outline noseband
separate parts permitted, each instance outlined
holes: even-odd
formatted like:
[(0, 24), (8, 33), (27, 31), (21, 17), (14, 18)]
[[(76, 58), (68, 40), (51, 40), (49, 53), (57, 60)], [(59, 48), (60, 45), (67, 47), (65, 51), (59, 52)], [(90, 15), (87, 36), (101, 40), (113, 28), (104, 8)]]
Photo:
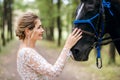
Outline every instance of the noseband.
[[(111, 3), (109, 2), (104, 1), (106, 0), (102, 0), (99, 11), (99, 13), (98, 13), (89, 19), (85, 20), (74, 20), (74, 23), (75, 25), (83, 23), (81, 24), (89, 24), (90, 26), (90, 28), (91, 26), (94, 31), (94, 33), (89, 32), (85, 31), (83, 31), (83, 33), (93, 36), (98, 40), (94, 43), (94, 45), (97, 51), (96, 64), (99, 69), (102, 67), (102, 60), (100, 50), (101, 50), (100, 45), (101, 47), (102, 40), (106, 40), (107, 39), (103, 39), (104, 31), (104, 17), (103, 19), (104, 11), (104, 7), (106, 7), (109, 11), (109, 12), (111, 15), (112, 17), (113, 15), (113, 14), (111, 10), (110, 11), (111, 6)], [(100, 25), (101, 29), (101, 32), (97, 32), (97, 30), (93, 24), (92, 21), (95, 19), (98, 18), (98, 21), (102, 23), (100, 23), (101, 27)]]

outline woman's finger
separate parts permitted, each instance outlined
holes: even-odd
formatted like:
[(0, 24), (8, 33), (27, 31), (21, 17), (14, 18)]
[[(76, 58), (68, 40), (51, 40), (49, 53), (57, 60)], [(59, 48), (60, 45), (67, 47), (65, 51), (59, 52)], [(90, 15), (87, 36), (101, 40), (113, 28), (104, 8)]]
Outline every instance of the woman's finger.
[(80, 34), (81, 30), (82, 29), (78, 29), (76, 33), (73, 35), (76, 37)]
[(81, 32), (75, 37), (78, 38), (81, 36), (82, 36), (82, 32)]
[(75, 28), (72, 33), (72, 35), (74, 35), (78, 29), (76, 28)]
[(81, 36), (77, 38), (77, 41), (81, 39), (83, 37)]

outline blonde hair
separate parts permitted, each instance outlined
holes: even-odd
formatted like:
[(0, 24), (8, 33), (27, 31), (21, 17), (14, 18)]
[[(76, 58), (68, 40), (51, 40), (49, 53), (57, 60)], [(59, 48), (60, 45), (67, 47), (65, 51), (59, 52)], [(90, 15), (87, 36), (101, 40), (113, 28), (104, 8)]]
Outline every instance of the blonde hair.
[(22, 17), (21, 16), (18, 22), (17, 28), (16, 31), (16, 36), (18, 36), (20, 40), (24, 40), (26, 35), (25, 34), (25, 29), (27, 28), (31, 30), (35, 27), (35, 20), (38, 19), (38, 16), (31, 12), (29, 12), (25, 13)]

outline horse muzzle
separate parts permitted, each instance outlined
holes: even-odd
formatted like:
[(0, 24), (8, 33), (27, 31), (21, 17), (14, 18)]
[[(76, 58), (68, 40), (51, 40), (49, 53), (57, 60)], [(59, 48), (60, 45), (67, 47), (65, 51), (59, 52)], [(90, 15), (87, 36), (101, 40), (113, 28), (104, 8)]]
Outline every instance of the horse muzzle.
[(74, 47), (71, 49), (74, 60), (79, 61), (87, 61), (89, 58), (89, 54), (92, 48), (90, 48), (83, 50), (77, 49)]

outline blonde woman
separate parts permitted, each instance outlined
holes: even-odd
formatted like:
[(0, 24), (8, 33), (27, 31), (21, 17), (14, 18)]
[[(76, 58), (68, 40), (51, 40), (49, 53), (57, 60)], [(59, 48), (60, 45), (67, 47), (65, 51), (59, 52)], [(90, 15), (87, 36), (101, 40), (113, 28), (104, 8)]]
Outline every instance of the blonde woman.
[(67, 60), (65, 59), (69, 58), (70, 54), (70, 50), (82, 36), (80, 35), (82, 34), (81, 30), (76, 28), (68, 37), (64, 46), (58, 58), (54, 64), (54, 65), (51, 64), (46, 61), (45, 58), (38, 53), (35, 48), (35, 44), (37, 40), (42, 40), (43, 36), (42, 36), (44, 32), (44, 29), (42, 28), (42, 24), (38, 16), (34, 14), (29, 12), (30, 13), (25, 13), (19, 20), (17, 29), (16, 30), (16, 34), (22, 42), (20, 45), (20, 47), (17, 54), (17, 70), (22, 79), (23, 80), (53, 80), (56, 76), (60, 75), (61, 71), (62, 71), (65, 64)]

